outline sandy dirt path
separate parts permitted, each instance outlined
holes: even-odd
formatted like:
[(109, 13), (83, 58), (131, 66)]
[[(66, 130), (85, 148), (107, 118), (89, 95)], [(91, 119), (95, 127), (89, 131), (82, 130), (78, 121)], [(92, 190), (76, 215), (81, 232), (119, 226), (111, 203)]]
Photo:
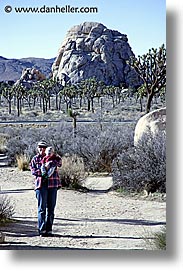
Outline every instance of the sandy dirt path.
[(21, 172), (14, 168), (0, 168), (0, 187), (1, 189), (0, 196), (7, 195), (13, 203), (15, 208), (14, 219), (17, 221), (5, 227), (0, 227), (0, 230), (6, 234), (5, 243), (0, 244), (0, 249), (90, 249), (126, 249), (132, 250), (153, 249), (149, 244), (153, 236), (153, 233), (159, 231), (166, 221), (166, 202), (161, 202), (120, 197), (116, 192), (107, 192), (103, 191), (111, 185), (111, 178), (93, 178), (87, 179), (86, 185), (95, 190), (87, 193), (83, 193), (70, 190), (59, 190), (55, 214), (54, 229), (55, 237), (40, 238), (37, 234), (37, 202), (33, 188), (32, 181), (32, 177), (29, 171)]

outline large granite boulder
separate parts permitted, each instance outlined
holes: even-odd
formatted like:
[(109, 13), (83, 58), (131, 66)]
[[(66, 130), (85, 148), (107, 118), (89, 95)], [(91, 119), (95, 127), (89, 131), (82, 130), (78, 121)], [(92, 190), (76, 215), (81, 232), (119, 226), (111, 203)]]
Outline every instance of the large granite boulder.
[(38, 70), (34, 68), (27, 68), (23, 69), (21, 77), (16, 81), (15, 85), (21, 84), (27, 88), (30, 89), (32, 86), (32, 84), (38, 81), (42, 81), (46, 79), (46, 76)]
[(94, 22), (85, 22), (71, 28), (68, 32), (58, 52), (58, 54), (52, 66), (53, 77), (62, 80), (63, 85), (68, 82), (73, 84), (81, 81), (82, 80), (95, 77), (98, 81), (102, 81), (107, 85), (116, 85), (122, 84), (134, 86), (138, 85), (138, 79), (136, 73), (128, 66), (126, 61), (128, 60), (130, 56), (134, 56), (128, 41), (127, 35), (121, 33), (115, 30), (111, 30), (104, 26), (103, 24)]
[(141, 117), (138, 121), (135, 128), (134, 140), (134, 144), (135, 146), (139, 144), (138, 143), (142, 141), (145, 136), (148, 135), (152, 136), (154, 139), (157, 136), (162, 134), (162, 135), (166, 134), (166, 107), (165, 107), (153, 111)]

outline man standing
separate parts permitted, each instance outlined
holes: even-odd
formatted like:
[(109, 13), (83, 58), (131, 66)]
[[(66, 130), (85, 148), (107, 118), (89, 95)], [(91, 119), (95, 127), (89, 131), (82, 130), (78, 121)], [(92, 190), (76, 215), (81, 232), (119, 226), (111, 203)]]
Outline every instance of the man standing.
[(61, 187), (61, 183), (59, 177), (57, 169), (57, 167), (61, 167), (62, 163), (61, 161), (61, 157), (57, 158), (56, 168), (53, 174), (49, 177), (45, 174), (42, 175), (41, 170), (42, 161), (45, 156), (45, 151), (48, 145), (45, 141), (40, 141), (37, 146), (37, 148), (38, 154), (33, 157), (30, 164), (30, 167), (32, 174), (35, 178), (35, 188), (36, 196), (38, 203), (38, 231), (40, 236), (43, 237), (49, 236), (53, 236), (52, 232), (52, 228), (54, 219), (54, 211), (56, 204), (57, 194), (57, 190)]

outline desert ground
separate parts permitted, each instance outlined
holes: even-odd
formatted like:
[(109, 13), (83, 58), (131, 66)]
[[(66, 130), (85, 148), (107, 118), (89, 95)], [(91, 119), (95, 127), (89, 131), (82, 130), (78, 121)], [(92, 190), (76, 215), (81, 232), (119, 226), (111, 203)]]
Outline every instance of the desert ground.
[(126, 196), (122, 196), (118, 193), (114, 191), (107, 192), (106, 190), (112, 185), (112, 177), (88, 177), (84, 185), (91, 190), (88, 192), (82, 192), (71, 190), (59, 189), (58, 194), (53, 231), (55, 237), (48, 237), (42, 238), (37, 235), (37, 203), (33, 186), (33, 180), (30, 171), (20, 172), (18, 168), (6, 167), (0, 167), (0, 182), (1, 196), (8, 196), (14, 206), (15, 212), (13, 216), (14, 221), (7, 225), (1, 226), (0, 229), (5, 235), (5, 242), (0, 245), (0, 250), (19, 250), (40, 249), (44, 250), (48, 249), (59, 250), (67, 249), (80, 250), (118, 250), (150, 250), (154, 249), (152, 243), (154, 233), (159, 231), (166, 222), (166, 201), (143, 198)]

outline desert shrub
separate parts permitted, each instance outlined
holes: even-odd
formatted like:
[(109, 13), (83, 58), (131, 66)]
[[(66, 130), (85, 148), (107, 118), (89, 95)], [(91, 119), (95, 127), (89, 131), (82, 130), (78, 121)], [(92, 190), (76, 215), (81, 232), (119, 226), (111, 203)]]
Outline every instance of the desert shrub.
[(7, 196), (3, 195), (0, 195), (0, 224), (4, 223), (11, 219), (14, 213), (14, 208), (10, 201), (10, 200)]
[(16, 159), (18, 168), (22, 171), (30, 170), (29, 169), (29, 164), (30, 160), (28, 156), (25, 154), (18, 154), (20, 155), (16, 155)]
[(162, 227), (161, 226), (160, 230), (154, 233), (148, 234), (149, 236), (144, 237), (144, 240), (148, 249), (155, 250), (166, 250), (166, 225)]
[(154, 234), (154, 238), (153, 242), (156, 249), (162, 250), (166, 250), (166, 227), (163, 227), (160, 231)]
[(78, 124), (77, 129), (76, 136), (72, 136), (72, 125), (67, 123), (61, 123), (54, 126), (44, 127), (41, 128), (31, 127), (8, 129), (4, 130), (9, 134), (10, 138), (7, 143), (7, 155), (12, 164), (16, 164), (16, 155), (26, 155), (30, 159), (35, 155), (37, 142), (42, 139), (46, 140), (50, 144), (54, 147), (57, 153), (62, 156), (69, 154), (70, 155), (76, 155), (84, 160), (85, 169), (88, 171), (97, 172), (111, 172), (112, 162), (121, 152), (133, 144), (133, 130), (134, 126), (129, 126), (124, 124), (119, 126), (113, 124), (105, 125), (101, 128), (101, 125), (95, 124)]
[(2, 133), (0, 133), (0, 153), (5, 153), (6, 151), (6, 145), (9, 138), (10, 137), (6, 134)]
[(69, 154), (70, 155), (76, 155), (82, 158), (84, 162), (85, 168), (87, 171), (98, 172), (102, 172), (104, 171), (111, 172), (111, 167), (113, 159), (125, 148), (126, 148), (133, 143), (133, 130), (134, 126), (131, 127), (126, 125), (121, 126), (117, 126), (112, 124), (103, 126), (102, 130), (99, 124), (83, 124), (77, 126), (77, 131), (75, 137), (73, 136), (72, 131), (72, 125), (65, 123), (61, 123), (54, 127), (50, 127), (49, 130), (41, 129), (39, 136), (47, 140), (48, 143), (52, 144), (58, 154), (62, 156)]
[[(58, 154), (62, 156), (68, 154), (68, 153), (70, 154), (72, 150), (70, 149), (73, 142), (72, 129), (72, 125), (62, 122), (55, 126), (50, 127), (49, 131), (45, 132), (44, 135), (46, 138), (47, 142), (51, 144), (55, 149), (55, 150)], [(74, 154), (74, 152), (71, 153)]]
[(9, 139), (7, 143), (7, 154), (10, 164), (15, 164), (16, 162), (16, 156), (19, 155), (23, 155), (25, 150), (26, 150), (27, 146), (27, 145), (24, 140), (22, 136), (18, 135), (19, 136), (14, 136)]
[(62, 166), (60, 170), (59, 168), (59, 174), (61, 181), (63, 187), (65, 187), (73, 189), (83, 189), (82, 184), (86, 178), (86, 175), (83, 160), (75, 155), (71, 155), (73, 156), (66, 156), (62, 158)]
[(111, 172), (112, 164), (113, 161), (119, 153), (121, 153), (124, 149), (133, 144), (133, 127), (121, 126), (105, 125), (102, 130), (98, 125), (88, 125), (81, 128), (77, 133), (77, 135), (70, 147), (70, 153), (73, 152), (79, 156), (83, 158), (85, 166), (87, 171), (96, 172)]
[[(10, 164), (14, 165), (17, 161), (16, 156), (25, 155), (27, 156), (27, 159), (30, 159), (35, 155), (37, 143), (42, 139), (46, 139), (49, 144), (49, 140), (51, 142), (49, 135), (50, 131), (46, 128), (37, 128), (33, 126), (34, 127), (27, 127), (23, 128), (19, 127), (8, 127), (4, 130), (4, 135), (5, 133), (9, 135), (9, 138), (6, 145), (7, 148), (6, 153), (10, 162)], [(54, 136), (54, 131), (53, 134)]]
[(162, 192), (166, 192), (166, 135), (161, 135), (157, 136), (156, 139), (149, 135), (144, 137), (143, 141), (135, 147), (130, 147), (117, 156), (113, 163), (113, 168), (112, 172), (114, 185), (114, 188), (121, 188), (127, 191), (135, 191), (139, 192), (145, 189), (148, 192), (153, 192), (157, 191)]

